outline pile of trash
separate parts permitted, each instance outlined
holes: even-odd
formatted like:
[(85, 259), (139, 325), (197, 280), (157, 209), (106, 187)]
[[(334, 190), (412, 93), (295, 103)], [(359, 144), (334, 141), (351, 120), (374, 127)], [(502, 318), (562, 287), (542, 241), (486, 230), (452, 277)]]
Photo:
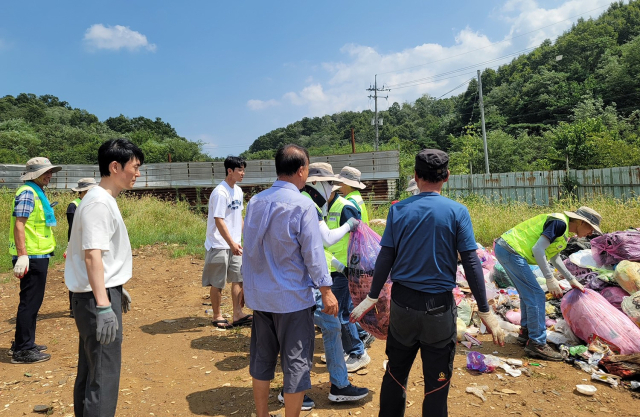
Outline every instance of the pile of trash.
[[(548, 343), (556, 346), (567, 362), (591, 375), (592, 380), (618, 386), (621, 380), (640, 376), (640, 230), (630, 230), (611, 233), (592, 238), (572, 238), (561, 255), (567, 268), (586, 289), (584, 293), (572, 289), (568, 281), (556, 272), (559, 284), (565, 294), (562, 300), (555, 299), (548, 293), (545, 280), (538, 266), (530, 266), (542, 289), (547, 293), (545, 306)], [(499, 318), (500, 327), (505, 330), (507, 343), (515, 343), (519, 332), (521, 318), (518, 292), (505, 271), (493, 254), (493, 250), (478, 244), (478, 255), (482, 263), (488, 301)], [(456, 278), (458, 286), (453, 290), (458, 308), (458, 341), (468, 349), (472, 349), (477, 334), (487, 332), (476, 313), (477, 307), (466, 280), (463, 268), (459, 265)], [(490, 371), (504, 365), (510, 366), (506, 361), (490, 356), (479, 359), (477, 352), (469, 352), (468, 363), (470, 368), (484, 373), (483, 365)]]

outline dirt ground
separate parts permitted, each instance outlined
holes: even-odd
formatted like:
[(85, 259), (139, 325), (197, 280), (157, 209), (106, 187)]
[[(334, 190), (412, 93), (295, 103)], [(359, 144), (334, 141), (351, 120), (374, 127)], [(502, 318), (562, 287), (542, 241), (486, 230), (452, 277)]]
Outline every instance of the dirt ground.
[[(187, 258), (171, 259), (158, 247), (147, 247), (134, 252), (134, 277), (126, 287), (133, 299), (132, 311), (124, 316), (123, 364), (117, 416), (250, 416), (254, 410), (250, 376), (248, 372), (250, 327), (225, 331), (212, 328), (205, 313), (208, 291), (200, 287), (203, 261)], [(598, 390), (594, 397), (586, 397), (575, 391), (575, 384), (588, 384), (589, 375), (566, 364), (536, 361), (544, 366), (529, 366), (533, 376), (510, 377), (500, 370), (492, 374), (476, 374), (466, 370), (466, 349), (460, 345), (456, 355), (449, 399), (450, 416), (538, 415), (590, 416), (594, 415), (639, 416), (638, 402), (629, 390), (596, 383)], [(33, 415), (33, 407), (40, 404), (53, 406), (52, 415), (73, 416), (72, 394), (77, 362), (77, 333), (73, 319), (69, 318), (67, 293), (63, 280), (63, 264), (50, 269), (45, 299), (40, 312), (37, 330), (37, 343), (48, 345), (51, 361), (32, 365), (14, 365), (6, 354), (13, 336), (19, 289), (17, 279), (0, 286), (0, 416)], [(384, 341), (376, 341), (369, 350), (372, 360), (366, 371), (352, 376), (353, 384), (370, 388), (371, 395), (355, 403), (332, 404), (327, 399), (330, 386), (326, 366), (319, 361), (323, 350), (321, 335), (317, 334), (312, 381), (313, 387), (308, 394), (316, 401), (316, 407), (302, 416), (377, 416), (379, 390), (383, 374)], [(422, 399), (421, 366), (418, 356), (409, 380), (407, 416), (420, 416)], [(481, 336), (483, 347), (476, 349), (483, 353), (497, 352), (498, 356), (528, 360), (518, 346), (494, 347), (487, 336)], [(277, 399), (283, 375), (278, 373), (272, 384), (270, 412), (285, 414)], [(473, 385), (490, 387), (485, 402), (464, 390)], [(223, 310), (230, 314), (230, 299), (225, 297)], [(512, 394), (498, 393), (503, 389), (511, 390)], [(0, 282), (9, 275), (0, 275)]]

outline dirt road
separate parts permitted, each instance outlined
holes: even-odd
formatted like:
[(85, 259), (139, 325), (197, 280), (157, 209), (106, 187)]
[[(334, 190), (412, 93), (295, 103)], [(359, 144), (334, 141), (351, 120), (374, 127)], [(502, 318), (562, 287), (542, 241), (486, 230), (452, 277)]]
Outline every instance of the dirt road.
[[(207, 290), (199, 286), (203, 261), (186, 258), (173, 259), (166, 256), (160, 247), (148, 247), (134, 252), (134, 277), (126, 287), (133, 297), (133, 310), (124, 317), (123, 365), (117, 416), (249, 416), (254, 412), (248, 359), (250, 328), (221, 331), (213, 328), (204, 314)], [(538, 415), (589, 416), (597, 415), (638, 416), (640, 403), (627, 389), (613, 389), (606, 385), (595, 383), (599, 391), (591, 399), (575, 392), (575, 385), (588, 383), (589, 375), (566, 364), (536, 361), (546, 366), (530, 366), (532, 376), (510, 377), (501, 372), (480, 375), (466, 371), (466, 351), (460, 346), (457, 353), (449, 400), (450, 416)], [(47, 289), (37, 328), (37, 343), (48, 345), (51, 361), (33, 365), (13, 365), (6, 354), (13, 336), (19, 289), (17, 279), (0, 286), (0, 416), (33, 415), (34, 405), (53, 405), (53, 415), (73, 416), (72, 393), (77, 361), (77, 333), (73, 319), (69, 318), (67, 293), (63, 281), (63, 265), (50, 269)], [(369, 387), (371, 396), (356, 403), (336, 405), (327, 400), (330, 385), (326, 367), (319, 360), (323, 350), (321, 337), (318, 333), (310, 396), (316, 401), (316, 408), (302, 416), (377, 416), (379, 387), (383, 375), (384, 341), (376, 341), (370, 349), (371, 363), (362, 375), (352, 375), (354, 385)], [(419, 357), (411, 374), (407, 393), (408, 401), (407, 416), (419, 416), (421, 412), (422, 390)], [(499, 356), (524, 359), (522, 349), (512, 345), (502, 348), (495, 348), (483, 335), (484, 346), (476, 350), (485, 353), (498, 352)], [(285, 414), (276, 397), (281, 386), (282, 376), (279, 372), (272, 384), (271, 412)], [(474, 384), (489, 387), (485, 402), (464, 390)], [(230, 302), (228, 298), (222, 301), (228, 313)]]

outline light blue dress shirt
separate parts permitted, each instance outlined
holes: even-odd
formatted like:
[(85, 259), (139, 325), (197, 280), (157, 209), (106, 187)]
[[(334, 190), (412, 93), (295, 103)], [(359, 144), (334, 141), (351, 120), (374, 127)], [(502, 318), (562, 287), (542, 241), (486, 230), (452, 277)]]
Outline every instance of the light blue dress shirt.
[(268, 189), (259, 193), (251, 199), (247, 207), (244, 228), (243, 262), (242, 267), (244, 294), (246, 305), (253, 310), (275, 313), (288, 313), (302, 310), (316, 305), (312, 290), (314, 287), (331, 286), (332, 280), (329, 274), (320, 233), (317, 211), (312, 200), (302, 195), (292, 183), (278, 180)]

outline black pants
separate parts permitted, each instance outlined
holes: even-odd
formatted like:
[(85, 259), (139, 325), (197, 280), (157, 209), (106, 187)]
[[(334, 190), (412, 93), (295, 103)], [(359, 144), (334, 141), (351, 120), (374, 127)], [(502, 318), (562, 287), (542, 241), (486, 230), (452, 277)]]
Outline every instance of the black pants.
[[(418, 351), (421, 355), (424, 380), (424, 398), (422, 406), (422, 416), (439, 417), (448, 415), (447, 400), (449, 389), (449, 381), (452, 375), (456, 343), (456, 322), (457, 312), (452, 294), (411, 294), (412, 290), (403, 287), (402, 296), (398, 296), (399, 291), (392, 291), (392, 302), (389, 328), (386, 347), (386, 353), (388, 357), (387, 371), (383, 378), (380, 396), (380, 417), (404, 417), (406, 402), (406, 390), (410, 371)], [(403, 300), (412, 307), (402, 304)], [(399, 288), (394, 284), (394, 290)], [(395, 295), (398, 301), (393, 300)]]
[[(19, 304), (17, 312), (15, 340), (15, 346), (14, 351), (18, 351), (32, 349), (35, 345), (36, 319), (44, 297), (49, 262), (49, 258), (42, 259), (29, 259), (29, 265), (27, 274), (20, 281), (20, 285)], [(13, 263), (14, 267), (16, 262), (14, 259)]]
[(84, 293), (73, 293), (73, 311), (79, 334), (79, 351), (77, 375), (74, 387), (74, 411), (76, 417), (111, 417), (115, 416), (119, 391), (121, 364), (122, 322), (122, 311), (121, 306), (122, 286), (106, 289), (113, 309), (117, 317), (119, 325), (116, 338), (113, 342), (102, 346), (96, 339), (96, 330), (97, 324), (96, 313), (96, 301), (92, 292)]

